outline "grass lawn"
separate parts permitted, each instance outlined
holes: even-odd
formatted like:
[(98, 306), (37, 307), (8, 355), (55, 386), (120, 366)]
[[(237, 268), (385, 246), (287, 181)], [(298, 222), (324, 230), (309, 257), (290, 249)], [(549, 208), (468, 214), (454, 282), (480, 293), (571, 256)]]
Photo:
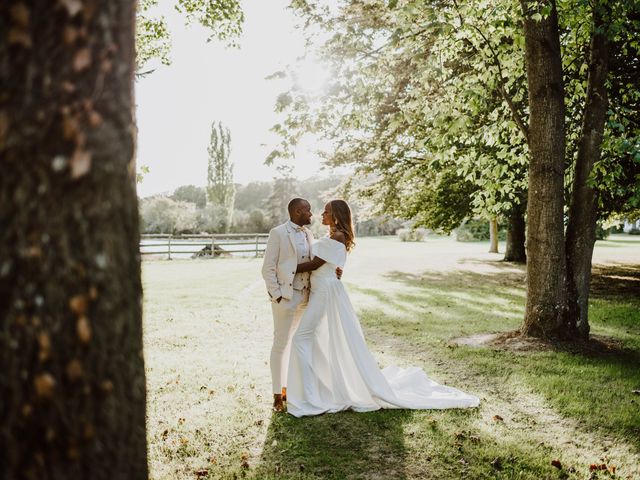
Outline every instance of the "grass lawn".
[(145, 293), (145, 355), (147, 368), (149, 459), (152, 479), (240, 478), (337, 479), (616, 478), (640, 479), (640, 394), (640, 339), (640, 238), (619, 234), (596, 244), (593, 290), (590, 311), (592, 334), (604, 347), (585, 354), (563, 350), (510, 351), (461, 345), (452, 339), (517, 329), (524, 312), (524, 268), (499, 261), (503, 255), (486, 253), (488, 243), (457, 243), (447, 238), (433, 237), (422, 243), (402, 243), (395, 238), (361, 238), (349, 259), (343, 279), (359, 314), (368, 343), (380, 365), (420, 366), (435, 380), (480, 396), (481, 407), (469, 410), (423, 411), (389, 410), (358, 414), (350, 412), (300, 419), (272, 412), (268, 361), (273, 323), (260, 274), (260, 259), (152, 260), (143, 262)]

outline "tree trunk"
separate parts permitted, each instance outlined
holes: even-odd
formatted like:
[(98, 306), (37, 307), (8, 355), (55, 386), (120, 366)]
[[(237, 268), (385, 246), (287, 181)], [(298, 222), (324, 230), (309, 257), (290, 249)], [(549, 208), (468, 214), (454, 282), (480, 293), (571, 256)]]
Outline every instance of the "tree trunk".
[(566, 335), (565, 314), (566, 306), (565, 277), (566, 267), (563, 220), (563, 193), (565, 142), (563, 74), (562, 70), (557, 13), (554, 1), (550, 15), (537, 20), (531, 16), (541, 11), (545, 2), (522, 0), (524, 18), (525, 44), (530, 113), (529, 142), (530, 157), (527, 211), (527, 297), (524, 323), (522, 329), (523, 334), (540, 337), (561, 337)]
[(0, 446), (0, 479), (146, 479), (145, 386), (142, 340), (139, 232), (135, 186), (133, 100), (135, 1), (129, 0), (108, 2), (4, 0), (0, 6), (0, 206)]
[(498, 253), (498, 226), (497, 219), (494, 217), (490, 219), (490, 244), (489, 253)]
[(524, 214), (524, 209), (523, 205), (513, 205), (513, 206), (509, 215), (506, 246), (506, 250), (504, 260), (508, 262), (522, 263), (526, 262), (525, 240), (526, 228)]
[(566, 237), (567, 267), (568, 321), (577, 331), (579, 336), (587, 339), (589, 334), (588, 311), (588, 304), (591, 275), (591, 265), (595, 236), (597, 216), (597, 204), (596, 191), (588, 185), (588, 179), (594, 164), (600, 157), (603, 133), (608, 105), (606, 82), (608, 71), (608, 57), (609, 43), (607, 37), (607, 26), (603, 18), (602, 6), (597, 4), (594, 8), (594, 21), (591, 42), (585, 111), (577, 153)]

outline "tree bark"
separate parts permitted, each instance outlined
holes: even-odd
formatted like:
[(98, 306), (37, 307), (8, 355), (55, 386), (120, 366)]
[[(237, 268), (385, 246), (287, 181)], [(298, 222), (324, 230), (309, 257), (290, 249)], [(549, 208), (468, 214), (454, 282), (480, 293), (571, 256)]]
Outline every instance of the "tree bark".
[(146, 479), (145, 386), (142, 339), (139, 233), (135, 185), (133, 99), (135, 2), (131, 0), (108, 2), (4, 0), (0, 6), (0, 164), (0, 346), (0, 479)]
[(596, 4), (594, 8), (587, 89), (585, 110), (576, 160), (566, 236), (567, 268), (567, 283), (568, 305), (567, 320), (577, 331), (577, 335), (587, 339), (589, 334), (588, 309), (593, 247), (594, 248), (597, 217), (597, 192), (587, 183), (594, 164), (600, 158), (603, 134), (608, 106), (606, 83), (608, 72), (609, 44), (607, 34), (607, 26), (603, 17), (603, 5)]
[(524, 323), (522, 327), (522, 334), (540, 337), (564, 337), (567, 333), (565, 318), (566, 304), (565, 281), (566, 266), (563, 218), (563, 195), (565, 140), (563, 76), (556, 5), (552, 1), (552, 10), (546, 18), (536, 19), (531, 17), (542, 10), (545, 2), (521, 0), (524, 16), (525, 45), (530, 114), (529, 127), (529, 143), (530, 157), (527, 211), (528, 224), (527, 233), (527, 297)]
[(524, 215), (524, 209), (523, 205), (513, 205), (513, 206), (509, 215), (508, 222), (506, 249), (504, 259), (504, 261), (518, 263), (525, 263), (526, 261), (525, 239), (526, 231), (526, 227)]
[(497, 219), (494, 217), (490, 219), (490, 244), (489, 253), (498, 253), (498, 226)]

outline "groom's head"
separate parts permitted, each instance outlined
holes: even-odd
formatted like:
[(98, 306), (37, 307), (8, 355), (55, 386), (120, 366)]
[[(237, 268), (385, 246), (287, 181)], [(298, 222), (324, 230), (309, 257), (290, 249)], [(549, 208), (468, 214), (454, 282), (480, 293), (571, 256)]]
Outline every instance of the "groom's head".
[(290, 219), (292, 222), (300, 226), (310, 225), (312, 216), (311, 207), (308, 201), (304, 199), (300, 198), (294, 198), (289, 202), (288, 207), (288, 211)]

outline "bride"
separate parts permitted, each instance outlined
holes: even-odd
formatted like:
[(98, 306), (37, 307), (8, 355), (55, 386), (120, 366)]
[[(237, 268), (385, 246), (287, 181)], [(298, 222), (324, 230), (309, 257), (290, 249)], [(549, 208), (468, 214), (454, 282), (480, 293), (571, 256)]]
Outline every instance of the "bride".
[(453, 388), (444, 386), (429, 379), (422, 369), (415, 367), (404, 369), (393, 365), (380, 370), (374, 358), (368, 349), (358, 319), (342, 282), (335, 277), (336, 267), (344, 267), (347, 254), (355, 245), (350, 208), (344, 200), (333, 200), (326, 204), (322, 217), (322, 224), (329, 227), (329, 237), (321, 238), (312, 245), (313, 260), (298, 265), (296, 273), (312, 271), (310, 300), (292, 340), (288, 377), (287, 412), (297, 417), (351, 409), (358, 412), (374, 411), (382, 408), (437, 409), (474, 407), (479, 405), (479, 398)]

